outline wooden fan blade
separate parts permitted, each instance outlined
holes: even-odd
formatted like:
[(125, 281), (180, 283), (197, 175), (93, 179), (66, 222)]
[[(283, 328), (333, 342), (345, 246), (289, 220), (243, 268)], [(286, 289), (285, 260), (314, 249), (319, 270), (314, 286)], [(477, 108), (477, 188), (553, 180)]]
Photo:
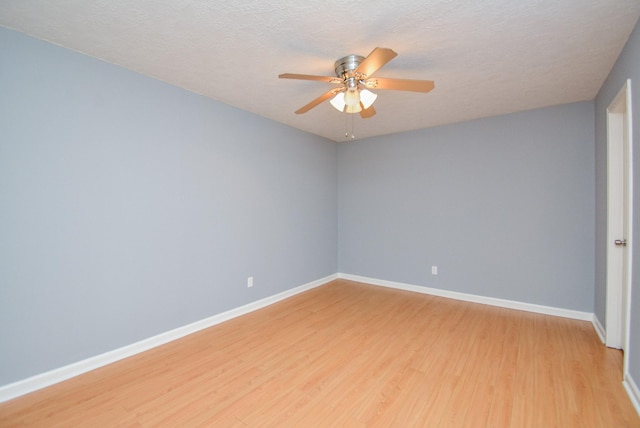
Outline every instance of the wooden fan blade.
[(393, 78), (373, 78), (365, 81), (364, 83), (367, 88), (372, 89), (378, 89), (397, 90), (419, 92), (427, 93), (431, 91), (435, 86), (433, 81), (423, 80), (395, 79)]
[(323, 76), (307, 75), (301, 74), (285, 73), (279, 75), (279, 78), (306, 80), (320, 81), (339, 84), (343, 83), (342, 79), (335, 77)]
[(331, 98), (343, 89), (341, 88), (334, 88), (320, 96), (304, 106), (294, 112), (297, 114), (301, 114), (305, 113), (323, 102)]
[(370, 118), (376, 114), (376, 111), (373, 106), (371, 106), (367, 109), (362, 108), (364, 109), (360, 112), (360, 115), (363, 119)]
[(372, 74), (383, 66), (396, 56), (397, 56), (397, 53), (390, 49), (386, 48), (381, 48), (377, 47), (366, 57), (360, 65), (356, 68), (355, 73), (359, 73), (367, 77), (371, 76)]

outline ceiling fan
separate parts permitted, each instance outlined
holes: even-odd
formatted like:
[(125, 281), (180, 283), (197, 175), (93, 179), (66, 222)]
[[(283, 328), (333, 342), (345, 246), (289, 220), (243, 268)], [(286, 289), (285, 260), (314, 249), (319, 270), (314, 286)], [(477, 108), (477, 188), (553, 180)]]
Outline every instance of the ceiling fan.
[(397, 90), (427, 93), (434, 88), (434, 81), (370, 77), (398, 54), (391, 49), (377, 47), (366, 57), (351, 55), (338, 59), (334, 65), (336, 77), (285, 73), (278, 76), (282, 78), (320, 81), (338, 85), (294, 112), (300, 114), (305, 113), (328, 99), (337, 110), (347, 113), (360, 113), (362, 118), (369, 118), (376, 114), (373, 104), (377, 96), (368, 89), (374, 89)]

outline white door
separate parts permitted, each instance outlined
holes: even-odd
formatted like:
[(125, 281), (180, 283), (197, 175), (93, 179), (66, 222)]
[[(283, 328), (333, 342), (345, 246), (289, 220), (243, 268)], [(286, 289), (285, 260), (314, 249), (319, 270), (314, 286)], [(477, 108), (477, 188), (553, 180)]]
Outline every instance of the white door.
[[(632, 148), (631, 109), (631, 80), (627, 81), (607, 110), (607, 259), (606, 346), (626, 350), (628, 345), (631, 273), (630, 256), (632, 243), (630, 242), (632, 222), (631, 208), (632, 185), (631, 152)], [(625, 352), (624, 371), (627, 372), (627, 358)]]

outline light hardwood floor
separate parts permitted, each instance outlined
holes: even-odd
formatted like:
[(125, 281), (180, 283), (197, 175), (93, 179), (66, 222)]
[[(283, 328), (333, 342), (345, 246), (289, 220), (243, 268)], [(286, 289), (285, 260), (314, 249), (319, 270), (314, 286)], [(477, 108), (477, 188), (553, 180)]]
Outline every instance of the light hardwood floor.
[(603, 347), (590, 323), (481, 305), (339, 280), (171, 343), (20, 398), (0, 404), (0, 426), (92, 427), (113, 426), (191, 426), (242, 427), (246, 426), (421, 427), (640, 427), (640, 420), (621, 384), (622, 353)]

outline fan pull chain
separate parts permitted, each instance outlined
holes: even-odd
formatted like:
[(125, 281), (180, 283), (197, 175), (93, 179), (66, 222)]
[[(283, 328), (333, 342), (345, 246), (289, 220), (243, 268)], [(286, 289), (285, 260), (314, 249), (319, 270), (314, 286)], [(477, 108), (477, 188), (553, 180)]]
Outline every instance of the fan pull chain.
[(354, 123), (353, 114), (345, 113), (345, 141), (347, 141), (355, 139), (354, 128)]
[(350, 116), (346, 113), (343, 113), (345, 117), (345, 141), (348, 141), (349, 133), (349, 126), (348, 116)]
[(351, 138), (352, 140), (355, 139), (354, 130), (354, 114), (350, 114), (351, 126)]

